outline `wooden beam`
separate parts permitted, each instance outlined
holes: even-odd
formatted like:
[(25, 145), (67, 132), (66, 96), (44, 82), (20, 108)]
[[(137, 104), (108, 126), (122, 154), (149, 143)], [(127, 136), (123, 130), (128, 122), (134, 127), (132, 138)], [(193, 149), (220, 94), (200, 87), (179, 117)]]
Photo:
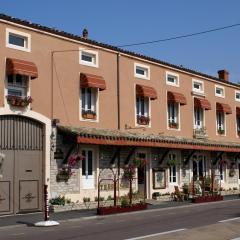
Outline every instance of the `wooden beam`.
[(158, 163), (160, 166), (162, 164), (165, 158), (171, 149), (166, 149), (160, 159)]
[(184, 165), (187, 165), (190, 159), (196, 151), (197, 150), (192, 150), (188, 155), (186, 158), (185, 162), (184, 160)]
[(111, 165), (115, 163), (115, 160), (117, 156), (121, 149), (121, 147), (117, 147), (111, 159), (110, 164)]
[(124, 163), (126, 166), (128, 164), (132, 155), (134, 154), (136, 147), (132, 147), (134, 148), (130, 148), (132, 149), (130, 150), (128, 155)]
[(213, 165), (216, 165), (217, 163), (221, 158), (224, 152), (223, 151), (219, 153), (218, 153), (213, 163)]

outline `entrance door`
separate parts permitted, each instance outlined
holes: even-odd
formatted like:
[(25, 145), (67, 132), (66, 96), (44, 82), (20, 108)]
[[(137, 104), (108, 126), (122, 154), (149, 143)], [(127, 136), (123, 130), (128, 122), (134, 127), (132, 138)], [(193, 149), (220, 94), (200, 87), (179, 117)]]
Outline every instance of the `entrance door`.
[(84, 158), (82, 161), (82, 179), (83, 189), (94, 189), (94, 180), (93, 163), (93, 151), (91, 150), (87, 150), (87, 149), (82, 151), (82, 156), (83, 154)]
[(6, 214), (28, 212), (37, 211), (42, 209), (42, 170), (43, 172), (42, 164), (43, 142), (43, 125), (31, 119), (19, 116), (14, 116), (8, 115), (6, 116), (0, 116), (0, 214)]
[(138, 152), (137, 154), (137, 158), (139, 161), (139, 165), (137, 169), (137, 174), (138, 180), (137, 178), (138, 184), (138, 191), (139, 191), (141, 195), (146, 197), (146, 169), (145, 165), (146, 157), (146, 153), (142, 152)]

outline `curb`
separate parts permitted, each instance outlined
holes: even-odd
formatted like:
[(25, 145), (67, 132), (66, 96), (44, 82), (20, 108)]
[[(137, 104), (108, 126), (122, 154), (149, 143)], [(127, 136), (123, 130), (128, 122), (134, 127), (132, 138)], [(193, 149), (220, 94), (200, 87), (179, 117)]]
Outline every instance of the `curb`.
[[(64, 223), (78, 221), (83, 221), (90, 220), (107, 218), (116, 216), (120, 216), (141, 214), (155, 212), (165, 211), (175, 209), (181, 209), (186, 208), (199, 207), (207, 205), (222, 204), (228, 202), (233, 202), (240, 201), (240, 199), (233, 199), (229, 200), (226, 200), (213, 202), (201, 203), (192, 203), (187, 205), (179, 206), (168, 207), (160, 208), (149, 209), (141, 211), (128, 212), (124, 213), (112, 214), (100, 216), (97, 215), (84, 217), (74, 218), (65, 219), (61, 220), (56, 220), (60, 223)], [(4, 226), (0, 226), (0, 230), (10, 228), (14, 228), (23, 226), (27, 226), (27, 224), (24, 224), (20, 223), (22, 224), (8, 225)]]

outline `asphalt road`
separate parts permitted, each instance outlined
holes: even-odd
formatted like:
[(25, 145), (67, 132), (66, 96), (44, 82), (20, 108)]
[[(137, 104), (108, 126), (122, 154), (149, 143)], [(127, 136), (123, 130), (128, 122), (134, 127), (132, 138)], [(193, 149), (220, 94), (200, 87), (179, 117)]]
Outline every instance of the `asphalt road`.
[[(115, 215), (103, 217), (98, 217), (94, 219), (82, 220), (75, 219), (71, 221), (62, 222), (58, 227), (45, 228), (29, 227), (24, 225), (18, 227), (0, 228), (0, 240), (14, 239), (25, 240), (31, 239), (71, 240), (82, 239), (86, 240), (90, 239), (105, 240), (112, 239), (116, 240), (131, 239), (192, 239), (196, 240), (201, 239), (231, 239), (240, 237), (240, 200), (233, 200), (206, 204), (185, 206), (173, 209), (159, 209), (122, 215)], [(203, 232), (205, 237), (200, 237)], [(222, 233), (223, 229), (226, 234)]]

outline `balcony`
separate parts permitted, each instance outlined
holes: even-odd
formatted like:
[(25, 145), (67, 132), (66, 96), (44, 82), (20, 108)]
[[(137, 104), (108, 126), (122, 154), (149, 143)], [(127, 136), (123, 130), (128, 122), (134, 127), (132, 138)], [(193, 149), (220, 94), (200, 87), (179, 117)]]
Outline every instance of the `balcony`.
[(207, 132), (205, 127), (201, 127), (203, 128), (197, 128), (193, 130), (193, 137), (197, 139), (204, 139), (208, 138)]

